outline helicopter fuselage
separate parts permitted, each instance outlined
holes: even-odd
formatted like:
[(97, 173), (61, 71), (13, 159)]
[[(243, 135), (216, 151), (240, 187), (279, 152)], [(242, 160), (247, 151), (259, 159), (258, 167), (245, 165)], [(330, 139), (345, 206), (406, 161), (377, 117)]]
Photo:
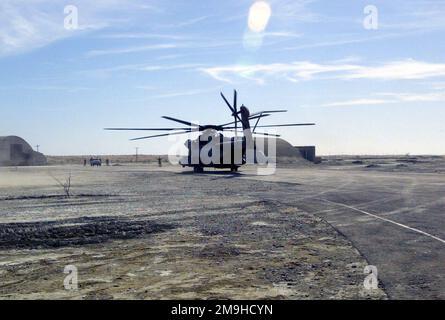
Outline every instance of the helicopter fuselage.
[(188, 155), (180, 160), (180, 164), (184, 167), (192, 167), (199, 172), (205, 167), (226, 168), (236, 171), (240, 166), (246, 163), (246, 137), (226, 137), (224, 136), (214, 129), (207, 129), (194, 140), (189, 139), (184, 143), (188, 150)]

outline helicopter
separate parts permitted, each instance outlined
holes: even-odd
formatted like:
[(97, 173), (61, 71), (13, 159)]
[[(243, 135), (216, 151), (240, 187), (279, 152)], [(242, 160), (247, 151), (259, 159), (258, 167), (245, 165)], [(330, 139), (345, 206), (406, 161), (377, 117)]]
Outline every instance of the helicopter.
[[(167, 116), (163, 116), (162, 118), (182, 124), (185, 127), (143, 128), (106, 128), (103, 130), (126, 131), (171, 131), (168, 133), (158, 134), (129, 139), (133, 141), (175, 135), (189, 134), (193, 132), (200, 132), (199, 137), (193, 140), (189, 139), (184, 143), (188, 150), (188, 155), (179, 159), (179, 164), (185, 167), (192, 167), (195, 173), (201, 173), (207, 168), (230, 169), (231, 172), (236, 172), (240, 166), (247, 164), (268, 164), (268, 159), (261, 148), (257, 148), (257, 144), (253, 136), (255, 135), (277, 137), (281, 135), (263, 132), (256, 132), (257, 128), (291, 127), (294, 126), (312, 126), (316, 123), (299, 123), (267, 125), (259, 125), (260, 120), (273, 114), (287, 112), (287, 110), (269, 110), (250, 113), (249, 109), (243, 104), (238, 108), (237, 100), (238, 92), (234, 90), (233, 102), (231, 105), (222, 92), (220, 94), (225, 103), (230, 110), (234, 120), (230, 122), (218, 125), (203, 125)], [(221, 132), (233, 132), (236, 136), (232, 137), (224, 136)], [(250, 122), (255, 120), (255, 123), (252, 130)], [(241, 136), (237, 135), (242, 132)]]

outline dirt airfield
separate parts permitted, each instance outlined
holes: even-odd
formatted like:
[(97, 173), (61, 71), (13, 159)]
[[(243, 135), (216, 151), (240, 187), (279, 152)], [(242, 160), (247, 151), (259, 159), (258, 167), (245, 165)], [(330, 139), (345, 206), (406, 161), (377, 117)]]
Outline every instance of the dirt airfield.
[[(116, 166), (93, 168), (70, 164), (41, 167), (0, 168), (0, 298), (5, 299), (358, 299), (445, 298), (445, 234), (444, 221), (445, 167), (443, 158), (430, 158), (423, 164), (409, 162), (403, 167), (386, 159), (384, 164), (371, 160), (360, 163), (335, 159), (318, 166), (295, 167), (290, 164), (278, 168), (273, 176), (257, 176), (255, 167), (245, 167), (237, 174), (211, 170), (203, 174), (192, 174), (190, 170), (168, 165), (159, 168), (155, 162), (144, 164), (127, 163)], [(378, 268), (379, 289), (370, 290), (364, 287), (364, 267), (373, 264)], [(74, 265), (78, 271), (78, 290), (66, 290), (64, 286), (64, 267)], [(65, 197), (63, 188), (55, 180), (63, 182), (71, 175), (70, 197)]]

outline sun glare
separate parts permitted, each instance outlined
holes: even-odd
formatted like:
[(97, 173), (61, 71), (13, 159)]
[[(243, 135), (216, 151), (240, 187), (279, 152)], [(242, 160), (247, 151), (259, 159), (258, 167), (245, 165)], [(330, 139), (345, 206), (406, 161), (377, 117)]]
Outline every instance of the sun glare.
[(256, 32), (263, 32), (266, 28), (268, 24), (271, 14), (271, 8), (269, 4), (265, 1), (257, 1), (250, 7), (248, 21), (248, 26), (251, 31)]

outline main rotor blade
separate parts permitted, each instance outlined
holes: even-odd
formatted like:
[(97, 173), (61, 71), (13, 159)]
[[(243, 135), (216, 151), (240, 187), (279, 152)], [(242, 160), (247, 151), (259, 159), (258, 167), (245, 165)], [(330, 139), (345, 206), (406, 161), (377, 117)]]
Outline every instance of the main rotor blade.
[(187, 130), (191, 128), (104, 128), (104, 130), (117, 131), (164, 131), (181, 130)]
[[(255, 116), (253, 117), (249, 117), (249, 120), (252, 120), (264, 117), (271, 116), (268, 114), (264, 114), (262, 115)], [(232, 122), (221, 125), (222, 127), (236, 123), (234, 122), (236, 121), (232, 121)]]
[(237, 110), (234, 109), (230, 104), (226, 98), (223, 94), (224, 93), (220, 92), (221, 96), (229, 108), (232, 112), (232, 116), (237, 117), (235, 118), (239, 120), (237, 121), (241, 121), (241, 119), (237, 111)]
[[(235, 117), (234, 115), (235, 121), (235, 130), (237, 130), (238, 126), (238, 120), (237, 122), (238, 118), (237, 113), (238, 113), (237, 104), (237, 92), (238, 91), (234, 90), (234, 107), (233, 105), (235, 112)], [(237, 131), (235, 131), (235, 135), (237, 135)]]
[(316, 124), (314, 123), (301, 123), (297, 124), (289, 124), (273, 125), (269, 125), (257, 126), (258, 128), (275, 127), (283, 127), (300, 126), (312, 126)]
[(251, 116), (250, 115), (249, 120), (252, 120), (261, 118), (266, 117), (271, 115), (269, 114), (263, 114), (255, 116)]
[(162, 116), (162, 118), (166, 119), (180, 123), (190, 126), (200, 127), (200, 125), (196, 124), (186, 121), (170, 117), (166, 116)]
[(238, 91), (234, 90), (234, 103), (233, 107), (235, 110), (236, 112), (237, 110), (237, 92)]
[(252, 132), (252, 134), (257, 134), (267, 136), (279, 137), (282, 135), (274, 134), (266, 133), (256, 132)]
[(151, 138), (167, 136), (171, 135), (175, 135), (184, 134), (192, 132), (191, 130), (187, 131), (171, 133), (161, 134), (148, 136), (142, 137), (131, 139), (129, 140), (132, 141), (141, 140)]
[(220, 94), (223, 99), (229, 108), (232, 112), (233, 113), (235, 113), (235, 110), (234, 109), (230, 104), (222, 92), (220, 92)]
[[(280, 137), (281, 135), (266, 133), (256, 132), (252, 132), (252, 134), (256, 134), (268, 136)], [(226, 130), (223, 131), (229, 131), (233, 132), (236, 130), (230, 129)], [(237, 131), (240, 132), (242, 133), (242, 131)]]
[(260, 114), (269, 113), (278, 113), (287, 112), (287, 110), (271, 110), (267, 111), (262, 111), (256, 112), (252, 114), (251, 115), (251, 116), (255, 116)]

